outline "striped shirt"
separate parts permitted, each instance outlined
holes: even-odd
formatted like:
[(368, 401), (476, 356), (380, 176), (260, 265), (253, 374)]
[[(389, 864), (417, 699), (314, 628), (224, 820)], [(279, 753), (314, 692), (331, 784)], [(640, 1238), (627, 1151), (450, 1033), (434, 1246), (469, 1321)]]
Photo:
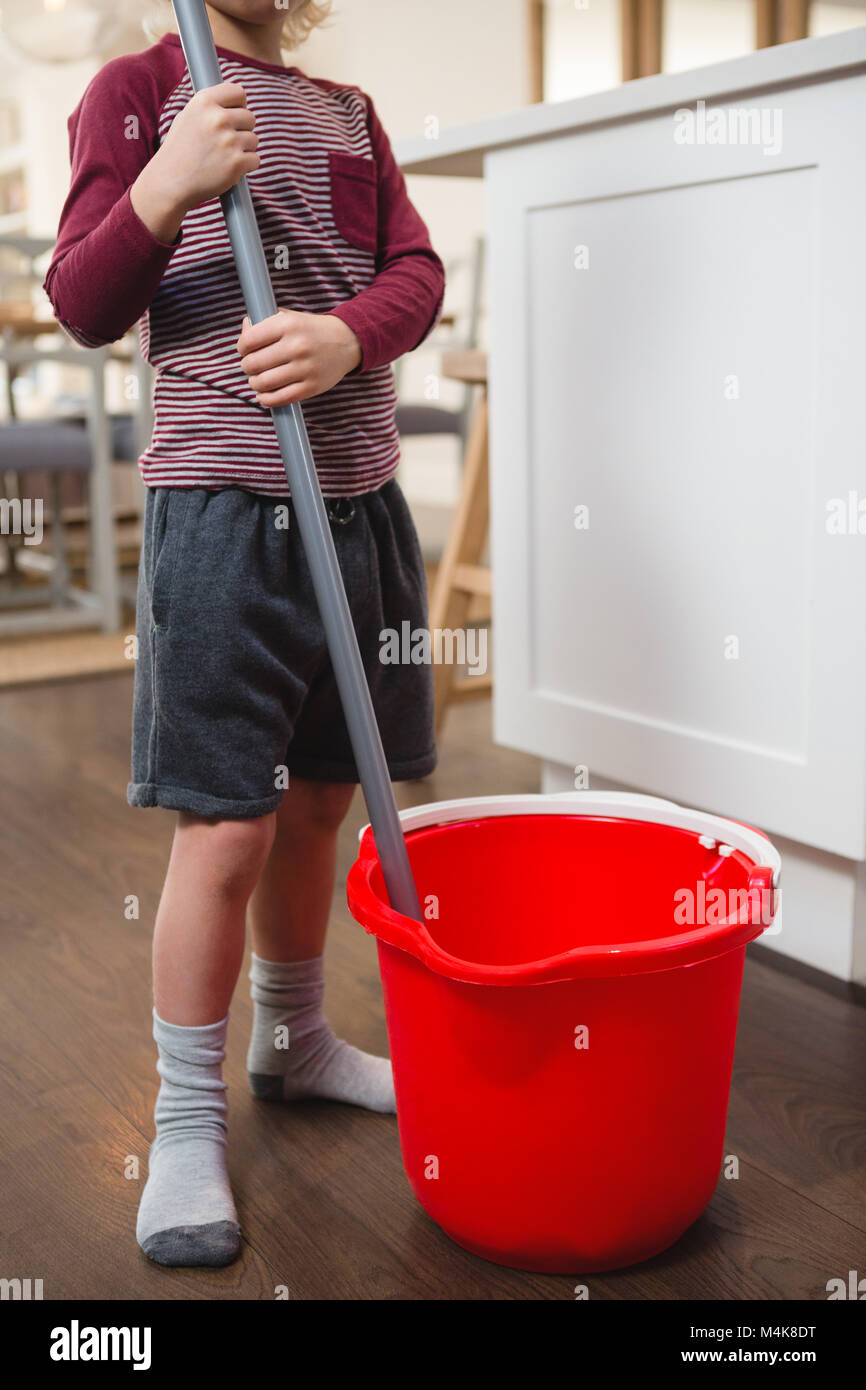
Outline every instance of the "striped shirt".
[[(128, 190), (192, 94), (178, 37), (170, 34), (144, 52), (111, 61), (96, 76), (69, 121), (72, 180), (45, 286), (60, 322), (85, 347), (114, 341), (141, 319), (142, 351), (155, 370), (155, 432), (139, 463), (146, 486), (238, 488), (285, 497), (288, 488), (270, 413), (258, 405), (241, 367), (236, 345), (245, 311), (218, 198), (208, 201), (185, 215), (178, 240), (168, 245), (154, 237), (133, 211)], [(328, 391), (303, 403), (303, 411), (324, 495), (356, 495), (378, 488), (393, 475), (400, 457), (391, 362), (423, 341), (440, 313), (445, 277), (369, 97), (355, 87), (309, 78), (297, 68), (263, 63), (220, 48), (218, 52), (223, 79), (241, 84), (256, 121), (260, 167), (248, 179), (278, 306), (338, 316), (355, 332), (361, 346), (361, 364)]]

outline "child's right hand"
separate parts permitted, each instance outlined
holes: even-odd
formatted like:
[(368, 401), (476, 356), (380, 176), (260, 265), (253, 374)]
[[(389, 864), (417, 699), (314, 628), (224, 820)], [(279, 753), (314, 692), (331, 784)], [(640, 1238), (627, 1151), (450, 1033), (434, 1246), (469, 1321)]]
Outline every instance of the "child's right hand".
[(157, 238), (169, 242), (175, 239), (186, 212), (210, 198), (221, 195), (236, 184), (242, 176), (258, 169), (257, 138), (254, 132), (255, 117), (247, 107), (244, 89), (236, 83), (224, 82), (196, 93), (175, 118), (164, 142), (132, 186), (130, 194), (135, 212)]

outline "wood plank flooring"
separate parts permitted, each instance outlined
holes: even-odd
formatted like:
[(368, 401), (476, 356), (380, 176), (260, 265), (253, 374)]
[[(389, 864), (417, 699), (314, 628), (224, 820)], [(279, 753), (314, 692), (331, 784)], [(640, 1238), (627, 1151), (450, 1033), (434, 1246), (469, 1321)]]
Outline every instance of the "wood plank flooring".
[[(234, 1001), (229, 1045), (230, 1164), (245, 1235), (243, 1257), (224, 1271), (164, 1271), (148, 1263), (134, 1244), (134, 1217), (146, 1163), (156, 1082), (150, 1029), (149, 938), (171, 837), (172, 815), (126, 807), (131, 678), (124, 674), (0, 692), (0, 1277), (43, 1278), (46, 1299), (273, 1299), (279, 1285), (297, 1300), (552, 1300), (573, 1298), (573, 1279), (513, 1272), (474, 1258), (453, 1244), (419, 1209), (403, 1176), (395, 1120), (320, 1103), (284, 1108), (254, 1102), (245, 1088), (244, 1055), (251, 1013), (245, 977)], [(863, 1096), (866, 1020), (863, 1009), (756, 961), (747, 963), (726, 1149), (740, 1159), (739, 1179), (721, 1182), (708, 1211), (672, 1250), (643, 1266), (586, 1280), (595, 1299), (824, 1299), (827, 1279), (866, 1268), (866, 1107)], [(341, 838), (340, 869), (327, 957), (329, 1018), (343, 1035), (371, 1051), (387, 1047), (374, 945), (348, 915), (343, 886), (365, 815), (359, 794)], [(439, 770), (428, 781), (400, 787), (402, 805), (466, 794), (537, 790), (537, 763), (492, 745), (488, 703), (456, 707), (448, 716)], [(137, 919), (124, 911), (131, 894), (139, 900)]]

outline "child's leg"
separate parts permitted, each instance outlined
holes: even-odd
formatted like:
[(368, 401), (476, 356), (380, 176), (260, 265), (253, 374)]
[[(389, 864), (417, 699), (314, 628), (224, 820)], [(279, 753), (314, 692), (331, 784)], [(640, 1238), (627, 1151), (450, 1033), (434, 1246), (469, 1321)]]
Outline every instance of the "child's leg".
[(174, 1023), (189, 1026), (209, 1024), (226, 1016), (240, 970), (245, 944), (245, 909), (274, 842), (277, 814), (243, 820), (207, 819), (180, 813), (156, 920), (153, 948), (154, 1005), (159, 1016)]
[(278, 962), (308, 960), (322, 955), (332, 902), (335, 875), (338, 831), (351, 805), (356, 784), (315, 782), (293, 777), (275, 817), (276, 827), (272, 849), (250, 900), (249, 918), (254, 952), (264, 960)]
[(250, 901), (250, 916), (254, 952), (251, 972), (254, 1024), (247, 1062), (253, 1093), (264, 1099), (295, 1099), (315, 1095), (389, 1113), (395, 1111), (391, 1062), (364, 1053), (335, 1037), (322, 1014), (324, 983), (322, 957), (334, 885), (338, 831), (352, 801), (353, 784), (305, 781), (294, 777), (276, 815), (276, 833), (271, 853)]
[(148, 1179), (139, 1208), (137, 1231), (138, 1243), (151, 1258), (165, 1265), (221, 1265), (234, 1259), (239, 1248), (240, 1230), (226, 1170), (226, 1086), (222, 1079), (228, 1011), (244, 951), (246, 904), (271, 848), (275, 828), (273, 815), (247, 820), (217, 820), (180, 815), (158, 913), (154, 942), (154, 1035), (158, 1045), (161, 1084), (155, 1109), (156, 1135), (150, 1150)]

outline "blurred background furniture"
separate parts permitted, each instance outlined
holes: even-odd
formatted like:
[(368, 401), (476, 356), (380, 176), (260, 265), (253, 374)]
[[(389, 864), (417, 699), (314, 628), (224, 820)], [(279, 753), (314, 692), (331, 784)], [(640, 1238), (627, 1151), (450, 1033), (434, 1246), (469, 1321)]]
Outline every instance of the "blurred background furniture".
[[(476, 349), (443, 353), (442, 376), (480, 389), (463, 465), (459, 497), (442, 556), (436, 571), (430, 601), (429, 625), (431, 633), (464, 632), (472, 624), (479, 626), (489, 624), (492, 581), (489, 566), (483, 563), (487, 541), (489, 511), (487, 355)], [(460, 676), (451, 661), (444, 660), (434, 665), (435, 716), (437, 731), (441, 729), (448, 705), (455, 701), (489, 694), (493, 684), (490, 672)]]
[[(131, 338), (101, 349), (80, 349), (57, 327), (40, 286), (51, 241), (13, 234), (0, 237), (0, 361), (5, 371), (6, 420), (0, 421), (0, 474), (3, 484), (3, 510), (0, 531), (0, 637), (96, 626), (108, 633), (120, 629), (123, 599), (134, 599), (131, 576), (121, 579), (122, 560), (136, 560), (139, 542), (142, 491), (135, 462), (148, 430), (149, 372)], [(124, 394), (132, 396), (135, 410), (108, 412), (106, 402), (107, 374), (112, 366), (124, 372)], [(72, 391), (69, 384), (85, 375), (87, 392)]]

